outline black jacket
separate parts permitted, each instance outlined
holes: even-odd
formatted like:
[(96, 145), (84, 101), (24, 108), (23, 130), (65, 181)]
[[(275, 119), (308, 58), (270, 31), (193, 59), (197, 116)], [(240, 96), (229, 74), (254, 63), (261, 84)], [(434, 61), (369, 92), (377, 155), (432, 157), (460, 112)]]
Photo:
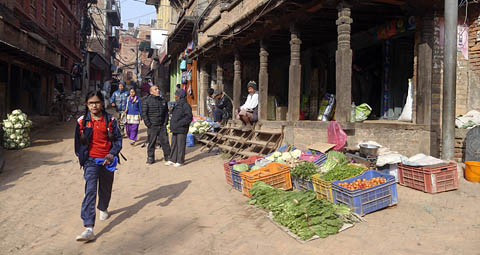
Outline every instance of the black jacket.
[(228, 118), (231, 117), (233, 110), (233, 106), (231, 101), (228, 97), (224, 95), (220, 100), (216, 100), (216, 107), (217, 107), (222, 110), (226, 113), (228, 114)]
[(155, 126), (159, 126), (166, 125), (168, 121), (168, 110), (167, 101), (163, 97), (159, 96), (147, 95), (142, 102), (142, 115), (144, 122), (147, 127)]
[(172, 116), (170, 122), (170, 129), (172, 133), (177, 134), (187, 134), (189, 129), (189, 126), (193, 119), (192, 109), (190, 105), (187, 103), (186, 98), (181, 98), (175, 106), (173, 107), (172, 112)]

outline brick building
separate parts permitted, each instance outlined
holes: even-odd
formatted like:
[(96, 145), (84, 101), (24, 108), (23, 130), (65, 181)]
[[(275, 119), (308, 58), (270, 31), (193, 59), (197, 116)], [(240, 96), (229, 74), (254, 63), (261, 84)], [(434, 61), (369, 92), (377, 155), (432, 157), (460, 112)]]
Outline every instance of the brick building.
[(149, 74), (152, 60), (150, 57), (150, 37), (151, 25), (147, 24), (140, 24), (135, 28), (133, 23), (129, 23), (128, 29), (122, 30), (120, 32), (119, 38), (120, 46), (120, 50), (118, 54), (119, 58), (119, 67), (122, 71), (122, 80), (127, 81), (131, 80), (137, 82), (142, 82)]
[[(318, 121), (320, 102), (327, 92), (336, 96), (336, 119), (347, 132), (349, 145), (364, 140), (373, 140), (409, 156), (420, 152), (440, 156), (442, 107), (443, 61), (443, 1), (436, 0), (420, 1), (409, 0), (389, 1), (372, 0), (362, 1), (277, 1), (261, 0), (227, 1), (177, 0), (170, 2), (175, 10), (174, 21), (175, 27), (169, 30), (168, 47), (172, 84), (180, 81), (181, 73), (172, 74), (183, 59), (198, 66), (198, 78), (193, 81), (198, 83), (198, 113), (205, 114), (206, 90), (210, 87), (222, 89), (233, 98), (234, 106), (238, 107), (245, 99), (247, 81), (257, 80), (260, 96), (259, 117), (263, 127), (284, 128), (286, 142), (305, 148), (314, 141), (326, 142), (328, 122)], [(459, 9), (459, 26), (466, 22), (468, 38), (466, 42), (468, 50), (459, 51), (457, 67), (456, 114), (462, 114), (469, 110), (480, 108), (478, 80), (480, 76), (480, 43), (479, 12), (476, 4), (470, 4), (467, 16), (465, 6)], [(348, 123), (352, 101), (357, 104), (368, 103), (372, 108), (371, 120), (360, 123)], [(412, 93), (412, 117), (410, 121), (397, 121), (405, 105), (409, 89)], [(286, 120), (276, 115), (278, 106), (288, 109)]]
[(109, 79), (116, 70), (115, 60), (116, 58), (116, 52), (119, 47), (119, 29), (114, 28), (121, 25), (120, 6), (120, 2), (115, 0), (105, 0), (101, 1), (94, 1), (95, 3), (91, 5), (88, 11), (88, 16), (90, 23), (91, 30), (87, 40), (87, 66), (88, 74), (86, 77), (88, 78), (89, 90), (95, 89), (95, 86), (101, 86), (105, 80)]
[(86, 5), (86, 0), (65, 1), (61, 0), (0, 0), (0, 116), (3, 117), (13, 109), (20, 108), (24, 111), (31, 114), (47, 114), (52, 98), (54, 86), (60, 89), (73, 90), (80, 87), (79, 77), (71, 75), (73, 65), (81, 62), (82, 58), (80, 47), (80, 23), (83, 9)]

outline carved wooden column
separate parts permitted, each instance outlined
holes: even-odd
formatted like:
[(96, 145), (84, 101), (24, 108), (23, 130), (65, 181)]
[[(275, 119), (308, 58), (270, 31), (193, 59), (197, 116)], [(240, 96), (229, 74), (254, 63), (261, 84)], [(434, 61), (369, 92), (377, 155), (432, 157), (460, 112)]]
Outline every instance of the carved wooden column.
[(219, 59), (217, 59), (217, 67), (216, 71), (217, 81), (217, 88), (215, 88), (222, 91), (224, 90), (223, 77), (223, 64), (221, 60)]
[(199, 100), (199, 106), (200, 114), (202, 114), (205, 116), (209, 115), (208, 114), (207, 107), (206, 108), (207, 91), (209, 87), (209, 74), (207, 70), (207, 65), (205, 64), (201, 64), (200, 67), (200, 88), (199, 93), (200, 91)]
[(300, 53), (301, 46), (300, 33), (294, 25), (291, 25), (290, 29), (291, 35), (290, 45), (291, 55), (289, 70), (289, 83), (288, 106), (288, 112), (287, 121), (298, 121), (300, 117), (300, 111), (301, 89), (301, 72)]
[(352, 51), (350, 47), (350, 41), (351, 25), (352, 21), (350, 8), (342, 3), (338, 7), (338, 18), (336, 22), (338, 35), (338, 47), (336, 53), (336, 120), (339, 122), (346, 122), (350, 120), (351, 104), (352, 78)]
[(416, 123), (419, 124), (429, 125), (431, 121), (432, 78), (433, 64), (433, 52), (432, 50), (434, 33), (433, 14), (428, 14), (421, 19), (420, 30), (420, 38), (421, 42), (418, 46), (417, 80), (416, 97)]
[(240, 85), (242, 84), (241, 77), (241, 63), (240, 56), (238, 51), (235, 52), (234, 61), (234, 70), (233, 91), (233, 110), (236, 111), (236, 109), (240, 108), (241, 91), (242, 86)]
[(258, 116), (259, 120), (267, 120), (268, 112), (268, 59), (269, 53), (267, 52), (267, 48), (264, 42), (261, 40), (260, 47), (260, 51), (259, 55), (260, 57), (259, 80), (259, 87), (258, 85), (259, 93), (259, 103)]

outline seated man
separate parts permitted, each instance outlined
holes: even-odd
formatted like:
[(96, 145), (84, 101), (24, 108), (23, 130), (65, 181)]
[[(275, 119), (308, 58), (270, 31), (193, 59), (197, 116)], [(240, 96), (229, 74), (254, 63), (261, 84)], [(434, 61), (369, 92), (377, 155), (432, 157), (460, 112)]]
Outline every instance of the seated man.
[(215, 100), (213, 95), (214, 93), (214, 89), (210, 88), (207, 91), (206, 108), (207, 106), (208, 117), (214, 118), (213, 117), (213, 109), (215, 106)]
[(237, 118), (241, 120), (243, 123), (242, 131), (248, 131), (252, 130), (252, 123), (258, 121), (258, 98), (257, 85), (254, 81), (250, 81), (247, 86), (249, 94), (246, 101), (237, 111)]
[(231, 118), (233, 109), (232, 101), (222, 92), (224, 91), (217, 91), (214, 95), (215, 101), (215, 105), (213, 109), (213, 116), (214, 120), (217, 124), (221, 125), (225, 123)]

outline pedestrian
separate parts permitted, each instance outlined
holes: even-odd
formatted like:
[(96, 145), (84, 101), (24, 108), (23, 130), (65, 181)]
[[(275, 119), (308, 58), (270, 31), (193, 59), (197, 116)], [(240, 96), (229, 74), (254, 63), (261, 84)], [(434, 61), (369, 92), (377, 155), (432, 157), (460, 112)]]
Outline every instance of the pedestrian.
[(170, 129), (172, 133), (172, 150), (170, 155), (169, 160), (165, 165), (174, 165), (174, 167), (179, 167), (183, 165), (185, 160), (186, 139), (190, 124), (192, 122), (193, 118), (192, 110), (191, 106), (187, 103), (185, 90), (181, 89), (177, 89), (175, 93), (175, 99), (177, 103), (173, 107), (172, 112), (172, 116), (170, 122)]
[(254, 81), (250, 81), (247, 86), (248, 88), (248, 94), (246, 102), (237, 110), (237, 118), (241, 120), (243, 124), (242, 131), (248, 131), (252, 130), (252, 123), (258, 121), (258, 98), (257, 85)]
[(137, 140), (138, 134), (138, 130), (141, 118), (142, 111), (141, 110), (141, 99), (136, 95), (136, 91), (132, 88), (129, 92), (130, 92), (130, 96), (127, 99), (127, 104), (126, 111), (127, 117), (126, 130), (126, 134), (127, 136), (130, 140), (130, 145), (134, 145)]
[(124, 127), (126, 123), (126, 114), (125, 114), (127, 99), (129, 95), (129, 92), (125, 89), (125, 85), (121, 82), (117, 91), (114, 92), (111, 99), (112, 101), (112, 107), (114, 107), (116, 111), (118, 120), (119, 120), (119, 128), (122, 135), (123, 137), (124, 135)]
[(150, 90), (151, 85), (150, 85), (148, 81), (146, 81), (142, 84), (141, 91), (141, 96), (144, 97), (148, 95)]
[(104, 102), (105, 108), (107, 108), (109, 104), (109, 101), (111, 93), (112, 83), (112, 79), (107, 79), (104, 84), (102, 89), (102, 93), (104, 96), (105, 100)]
[(224, 124), (230, 119), (232, 115), (233, 109), (232, 101), (228, 98), (223, 91), (218, 91), (214, 94), (215, 102), (215, 106), (213, 109), (213, 114), (214, 122), (215, 122), (220, 125)]
[(75, 153), (79, 160), (80, 166), (84, 169), (85, 189), (85, 193), (81, 210), (81, 216), (85, 230), (82, 234), (76, 237), (77, 241), (87, 242), (93, 240), (95, 237), (93, 230), (95, 224), (96, 212), (95, 208), (98, 188), (98, 200), (99, 220), (106, 220), (108, 217), (108, 208), (111, 196), (115, 168), (118, 161), (118, 155), (122, 148), (122, 139), (118, 127), (117, 120), (104, 110), (104, 101), (103, 94), (99, 91), (93, 91), (88, 93), (86, 98), (87, 110), (84, 116), (78, 119), (75, 131)]
[(167, 102), (164, 98), (160, 96), (160, 91), (158, 85), (153, 85), (150, 90), (150, 95), (146, 97), (143, 102), (142, 109), (144, 122), (147, 127), (148, 144), (147, 151), (147, 164), (153, 164), (155, 161), (155, 149), (157, 141), (159, 139), (162, 148), (165, 161), (168, 161), (171, 153), (170, 143), (169, 145), (167, 130), (166, 126), (168, 122), (168, 109)]

